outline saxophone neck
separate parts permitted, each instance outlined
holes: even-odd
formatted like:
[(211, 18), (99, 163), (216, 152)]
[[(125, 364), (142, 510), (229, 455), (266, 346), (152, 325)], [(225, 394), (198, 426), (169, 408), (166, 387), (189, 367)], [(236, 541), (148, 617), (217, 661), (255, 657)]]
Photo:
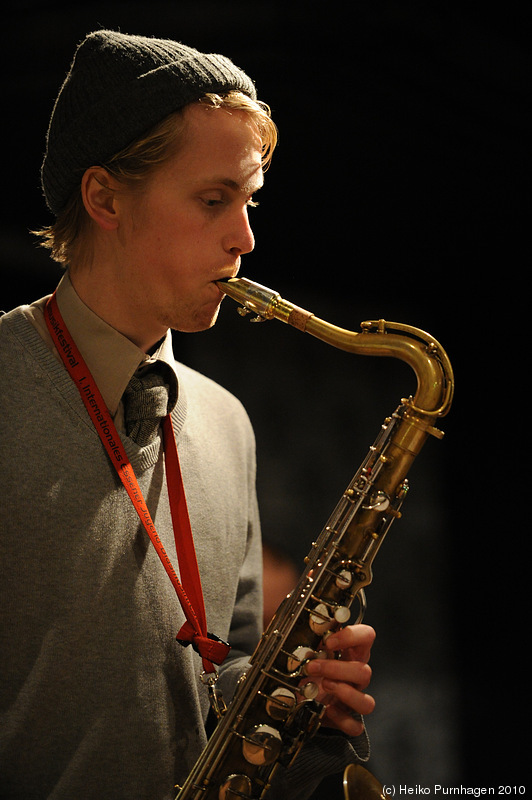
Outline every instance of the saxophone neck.
[(312, 313), (285, 300), (275, 291), (244, 278), (233, 278), (218, 282), (219, 289), (243, 306), (243, 313), (255, 313), (253, 321), (278, 319), (335, 347), (355, 354), (392, 357), (406, 362), (415, 372), (417, 379), (417, 390), (413, 398), (406, 402), (419, 413), (433, 418), (446, 415), (451, 405), (454, 389), (453, 371), (447, 355), (439, 343), (426, 332), (408, 325), (380, 320), (361, 323), (361, 332), (355, 332), (336, 326), (317, 317)]

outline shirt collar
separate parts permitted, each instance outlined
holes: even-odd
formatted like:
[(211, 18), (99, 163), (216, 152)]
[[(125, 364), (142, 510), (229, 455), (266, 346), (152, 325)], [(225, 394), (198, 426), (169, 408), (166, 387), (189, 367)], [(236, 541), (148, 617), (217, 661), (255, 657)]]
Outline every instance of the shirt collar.
[(138, 368), (161, 361), (170, 367), (175, 380), (175, 387), (171, 387), (170, 395), (174, 405), (177, 397), (177, 384), (176, 365), (173, 353), (171, 332), (167, 331), (154, 354), (148, 355), (92, 311), (79, 297), (66, 273), (61, 280), (56, 291), (57, 303), (64, 321), (90, 371), (111, 414), (116, 414), (124, 391), (131, 378)]

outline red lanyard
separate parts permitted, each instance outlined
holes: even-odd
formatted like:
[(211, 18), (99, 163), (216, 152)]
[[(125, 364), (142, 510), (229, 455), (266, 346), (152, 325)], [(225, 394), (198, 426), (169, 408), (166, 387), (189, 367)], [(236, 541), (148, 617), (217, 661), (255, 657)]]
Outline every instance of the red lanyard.
[(186, 620), (176, 637), (179, 642), (187, 647), (190, 643), (201, 656), (205, 672), (210, 673), (215, 671), (213, 664), (221, 664), (230, 650), (230, 646), (207, 631), (203, 596), (174, 433), (170, 415), (165, 416), (163, 423), (163, 440), (170, 506), (182, 583), (179, 579), (155, 528), (132, 467), (106, 405), (79, 351), (71, 337), (60, 314), (55, 292), (46, 305), (45, 320), (64, 365), (78, 389), (81, 397), (102, 442), (167, 573), (180, 601)]

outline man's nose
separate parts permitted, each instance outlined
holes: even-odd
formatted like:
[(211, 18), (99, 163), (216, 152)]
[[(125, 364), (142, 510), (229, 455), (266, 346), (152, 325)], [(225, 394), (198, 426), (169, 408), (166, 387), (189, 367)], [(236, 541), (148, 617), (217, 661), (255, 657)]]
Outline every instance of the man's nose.
[(255, 239), (249, 221), (247, 206), (243, 211), (233, 222), (231, 232), (226, 234), (224, 241), (224, 248), (229, 252), (236, 256), (251, 252), (254, 248), (255, 244)]

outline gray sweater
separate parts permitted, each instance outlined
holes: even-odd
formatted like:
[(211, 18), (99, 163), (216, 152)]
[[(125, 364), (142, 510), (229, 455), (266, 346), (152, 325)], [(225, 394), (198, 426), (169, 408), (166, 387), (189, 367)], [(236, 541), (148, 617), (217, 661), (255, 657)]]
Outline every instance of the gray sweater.
[[(206, 743), (204, 725), (208, 702), (205, 687), (198, 681), (202, 663), (191, 647), (183, 648), (174, 640), (184, 618), (174, 591), (97, 436), (73, 382), (19, 308), (0, 319), (0, 429), (3, 497), (0, 568), (2, 599), (0, 607), (0, 798), (104, 798), (136, 800), (174, 798), (173, 784), (184, 779)], [(222, 388), (183, 365), (178, 365), (179, 397), (172, 414), (205, 599), (209, 631), (230, 641), (233, 649), (220, 678), (226, 695), (232, 693), (235, 678), (259, 637), (261, 620), (260, 543), (254, 484), (255, 461), (253, 432), (241, 404)], [(141, 449), (125, 437), (124, 443), (163, 545), (177, 568), (160, 442)]]

